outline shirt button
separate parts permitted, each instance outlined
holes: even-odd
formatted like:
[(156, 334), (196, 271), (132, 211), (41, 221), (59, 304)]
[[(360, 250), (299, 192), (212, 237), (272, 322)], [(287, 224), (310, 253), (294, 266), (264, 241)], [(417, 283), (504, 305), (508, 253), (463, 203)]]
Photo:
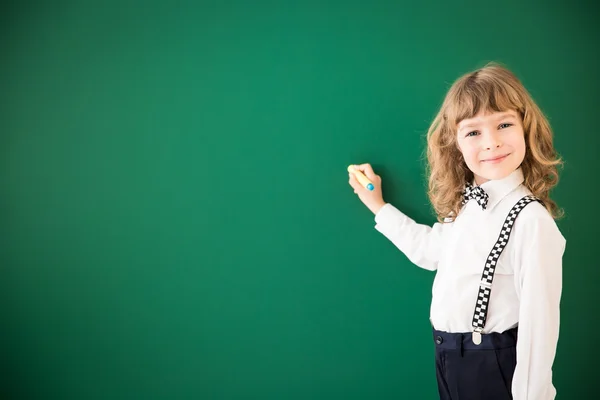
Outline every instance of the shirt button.
[(443, 340), (441, 336), (436, 336), (435, 341), (435, 343), (439, 345), (442, 344)]

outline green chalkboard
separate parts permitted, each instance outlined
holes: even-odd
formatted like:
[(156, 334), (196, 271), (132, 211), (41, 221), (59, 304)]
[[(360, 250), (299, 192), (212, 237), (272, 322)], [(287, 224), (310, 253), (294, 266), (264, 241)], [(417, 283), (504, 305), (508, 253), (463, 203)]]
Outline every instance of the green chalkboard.
[(436, 221), (425, 192), (424, 135), (450, 84), (461, 74), (495, 60), (506, 65), (523, 81), (550, 119), (565, 166), (554, 197), (566, 212), (559, 225), (566, 238), (561, 334), (553, 377), (561, 399), (592, 399), (598, 350), (597, 284), (600, 278), (594, 233), (597, 210), (598, 135), (596, 122), (600, 77), (598, 9), (592, 2), (446, 1), (422, 2), (386, 1), (342, 2), (310, 1), (88, 2), (10, 2), (0, 14), (0, 318), (0, 352), (3, 399), (435, 399), (437, 395), (429, 315), (433, 273), (419, 269), (374, 229), (373, 215), (358, 201), (348, 183), (347, 164), (369, 162), (383, 178), (384, 197), (422, 224)]

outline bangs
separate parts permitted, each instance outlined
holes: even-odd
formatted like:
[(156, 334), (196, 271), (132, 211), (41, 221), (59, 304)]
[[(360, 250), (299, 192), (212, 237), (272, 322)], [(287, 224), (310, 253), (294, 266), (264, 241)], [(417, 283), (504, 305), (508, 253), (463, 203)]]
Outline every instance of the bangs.
[(492, 76), (485, 76), (478, 74), (473, 74), (457, 82), (454, 90), (449, 93), (448, 104), (446, 115), (448, 121), (453, 122), (455, 127), (461, 120), (472, 118), (477, 115), (480, 111), (489, 112), (504, 112), (510, 110), (518, 112), (523, 118), (524, 103), (518, 91), (507, 82), (497, 79)]

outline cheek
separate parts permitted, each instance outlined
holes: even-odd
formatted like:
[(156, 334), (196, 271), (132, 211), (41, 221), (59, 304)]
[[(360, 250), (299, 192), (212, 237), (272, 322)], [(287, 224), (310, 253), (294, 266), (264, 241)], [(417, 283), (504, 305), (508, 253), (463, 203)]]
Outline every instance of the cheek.
[(525, 147), (525, 142), (526, 142), (524, 133), (521, 128), (520, 130), (515, 131), (513, 135), (511, 135), (512, 141), (517, 147), (524, 149)]
[(468, 146), (468, 145), (464, 146), (464, 144), (461, 148), (461, 152), (463, 156), (463, 157), (467, 163), (473, 162), (473, 160), (476, 160), (478, 154), (477, 149), (472, 146)]
[(523, 136), (518, 136), (520, 137), (515, 137), (515, 140), (513, 140), (513, 147), (517, 153), (524, 155), (526, 150), (526, 146), (525, 139)]
[(476, 167), (478, 164), (478, 158), (477, 153), (473, 152), (471, 153), (470, 153), (465, 156), (465, 160), (468, 166), (472, 167)]
[(479, 150), (474, 140), (457, 140), (457, 146), (467, 166), (472, 169), (473, 167), (477, 166), (478, 162), (478, 158)]

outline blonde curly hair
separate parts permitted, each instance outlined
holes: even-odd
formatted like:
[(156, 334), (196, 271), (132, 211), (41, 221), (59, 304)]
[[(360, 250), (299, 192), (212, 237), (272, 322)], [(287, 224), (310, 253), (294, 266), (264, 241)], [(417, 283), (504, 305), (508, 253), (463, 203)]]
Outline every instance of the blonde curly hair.
[(562, 161), (553, 146), (553, 133), (545, 116), (517, 77), (510, 71), (497, 63), (489, 63), (484, 67), (464, 75), (455, 81), (449, 90), (438, 113), (427, 132), (428, 194), (439, 221), (451, 221), (457, 216), (462, 206), (462, 193), (467, 182), (471, 182), (474, 176), (465, 163), (457, 143), (457, 126), (460, 121), (476, 116), (481, 110), (492, 112), (516, 111), (522, 119), (526, 145), (526, 153), (521, 166), (524, 177), (524, 185), (536, 196), (541, 199), (549, 212), (555, 219), (561, 217), (563, 213), (549, 195), (550, 191), (558, 182), (558, 166), (562, 165)]

